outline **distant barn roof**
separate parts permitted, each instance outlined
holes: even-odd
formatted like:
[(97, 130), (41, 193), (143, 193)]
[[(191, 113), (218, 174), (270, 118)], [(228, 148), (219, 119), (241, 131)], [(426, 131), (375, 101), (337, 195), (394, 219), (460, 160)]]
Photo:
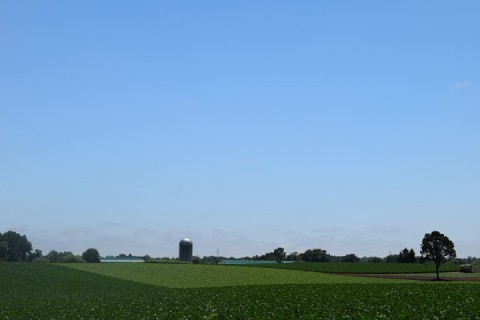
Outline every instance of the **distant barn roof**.
[(267, 264), (278, 263), (277, 261), (271, 260), (221, 260), (218, 264), (237, 265), (256, 264)]
[(100, 262), (144, 262), (144, 259), (139, 257), (101, 257), (100, 260)]

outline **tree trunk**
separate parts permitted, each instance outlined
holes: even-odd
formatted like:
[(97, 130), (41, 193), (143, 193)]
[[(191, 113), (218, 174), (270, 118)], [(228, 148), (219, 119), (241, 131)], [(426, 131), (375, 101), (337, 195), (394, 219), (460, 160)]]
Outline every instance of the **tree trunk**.
[(439, 273), (439, 264), (436, 263), (435, 265), (436, 267), (436, 274), (437, 278), (436, 279), (437, 281), (440, 280)]

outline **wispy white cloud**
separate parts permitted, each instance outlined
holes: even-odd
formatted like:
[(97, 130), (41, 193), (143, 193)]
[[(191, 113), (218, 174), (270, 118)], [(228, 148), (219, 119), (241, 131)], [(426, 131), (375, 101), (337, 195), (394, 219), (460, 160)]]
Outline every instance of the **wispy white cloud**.
[(77, 227), (73, 228), (67, 228), (62, 231), (62, 235), (68, 237), (82, 237), (91, 236), (95, 234), (96, 232), (96, 230), (91, 228), (85, 227)]
[(373, 226), (369, 227), (369, 231), (375, 232), (378, 233), (385, 233), (389, 234), (394, 233), (398, 233), (404, 230), (401, 228), (397, 226), (383, 226), (375, 225), (377, 226)]
[(145, 228), (140, 228), (142, 229), (137, 229), (134, 233), (135, 237), (142, 238), (149, 238), (156, 237), (159, 235), (160, 231), (155, 229)]
[(344, 230), (343, 228), (339, 227), (327, 227), (323, 228), (319, 228), (312, 230), (312, 232), (317, 233), (336, 233), (343, 232)]
[(452, 85), (451, 86), (452, 89), (460, 89), (472, 86), (472, 83), (468, 81), (462, 81), (464, 82), (459, 82)]
[(102, 226), (105, 227), (118, 227), (123, 226), (120, 223), (112, 221), (106, 221), (102, 223)]

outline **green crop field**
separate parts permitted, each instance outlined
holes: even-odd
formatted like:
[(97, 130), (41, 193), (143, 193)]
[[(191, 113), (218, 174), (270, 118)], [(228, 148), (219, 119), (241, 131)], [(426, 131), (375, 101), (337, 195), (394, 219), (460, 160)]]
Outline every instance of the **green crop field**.
[[(246, 265), (247, 266), (254, 266), (256, 267), (295, 270), (310, 271), (326, 273), (338, 273), (343, 274), (347, 273), (354, 274), (391, 274), (414, 273), (435, 273), (435, 266), (432, 264), (408, 263), (342, 263), (320, 262), (297, 262), (295, 263), (280, 263), (270, 264)], [(447, 264), (440, 267), (440, 272), (450, 272), (459, 270), (459, 265)]]
[[(338, 319), (342, 318), (363, 319), (479, 319), (480, 311), (480, 284), (474, 283), (392, 282), (384, 279), (379, 282), (349, 283), (353, 278), (297, 271), (266, 269), (255, 275), (241, 271), (250, 268), (218, 266), (202, 266), (166, 265), (113, 264), (109, 265), (75, 264), (74, 268), (53, 264), (17, 263), (0, 263), (0, 319), (320, 319)], [(270, 279), (281, 279), (281, 275), (291, 273), (320, 275), (324, 281), (312, 284), (277, 284), (251, 285), (238, 278), (256, 277), (269, 274), (264, 272), (272, 272)], [(186, 287), (179, 288), (167, 279), (173, 275), (191, 273), (196, 276), (181, 280)], [(223, 278), (222, 286), (212, 287), (216, 277)], [(201, 282), (210, 283), (204, 288)]]
[(126, 264), (117, 263), (113, 264), (65, 264), (64, 266), (103, 275), (137, 282), (174, 288), (205, 287), (212, 287), (246, 285), (294, 284), (342, 283), (359, 283), (386, 282), (383, 280), (370, 278), (348, 277), (311, 272), (299, 272), (295, 270), (290, 270), (259, 268), (246, 268), (239, 266), (211, 265), (173, 264)]

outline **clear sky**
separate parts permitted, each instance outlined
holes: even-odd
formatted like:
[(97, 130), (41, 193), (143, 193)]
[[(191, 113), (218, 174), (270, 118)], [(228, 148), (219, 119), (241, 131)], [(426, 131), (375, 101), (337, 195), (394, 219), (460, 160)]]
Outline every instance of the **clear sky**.
[(289, 252), (321, 247), (333, 255), (385, 256), (407, 247), (418, 251), (423, 234), (438, 229), (454, 242), (459, 256), (480, 256), (480, 1), (67, 1), (0, 1), (0, 233), (11, 229), (26, 235), (35, 247), (46, 253), (52, 249), (80, 253), (93, 246), (103, 255), (125, 253), (156, 256), (177, 256), (179, 239), (190, 236), (194, 243), (194, 254), (237, 256), (262, 254), (281, 245)]

